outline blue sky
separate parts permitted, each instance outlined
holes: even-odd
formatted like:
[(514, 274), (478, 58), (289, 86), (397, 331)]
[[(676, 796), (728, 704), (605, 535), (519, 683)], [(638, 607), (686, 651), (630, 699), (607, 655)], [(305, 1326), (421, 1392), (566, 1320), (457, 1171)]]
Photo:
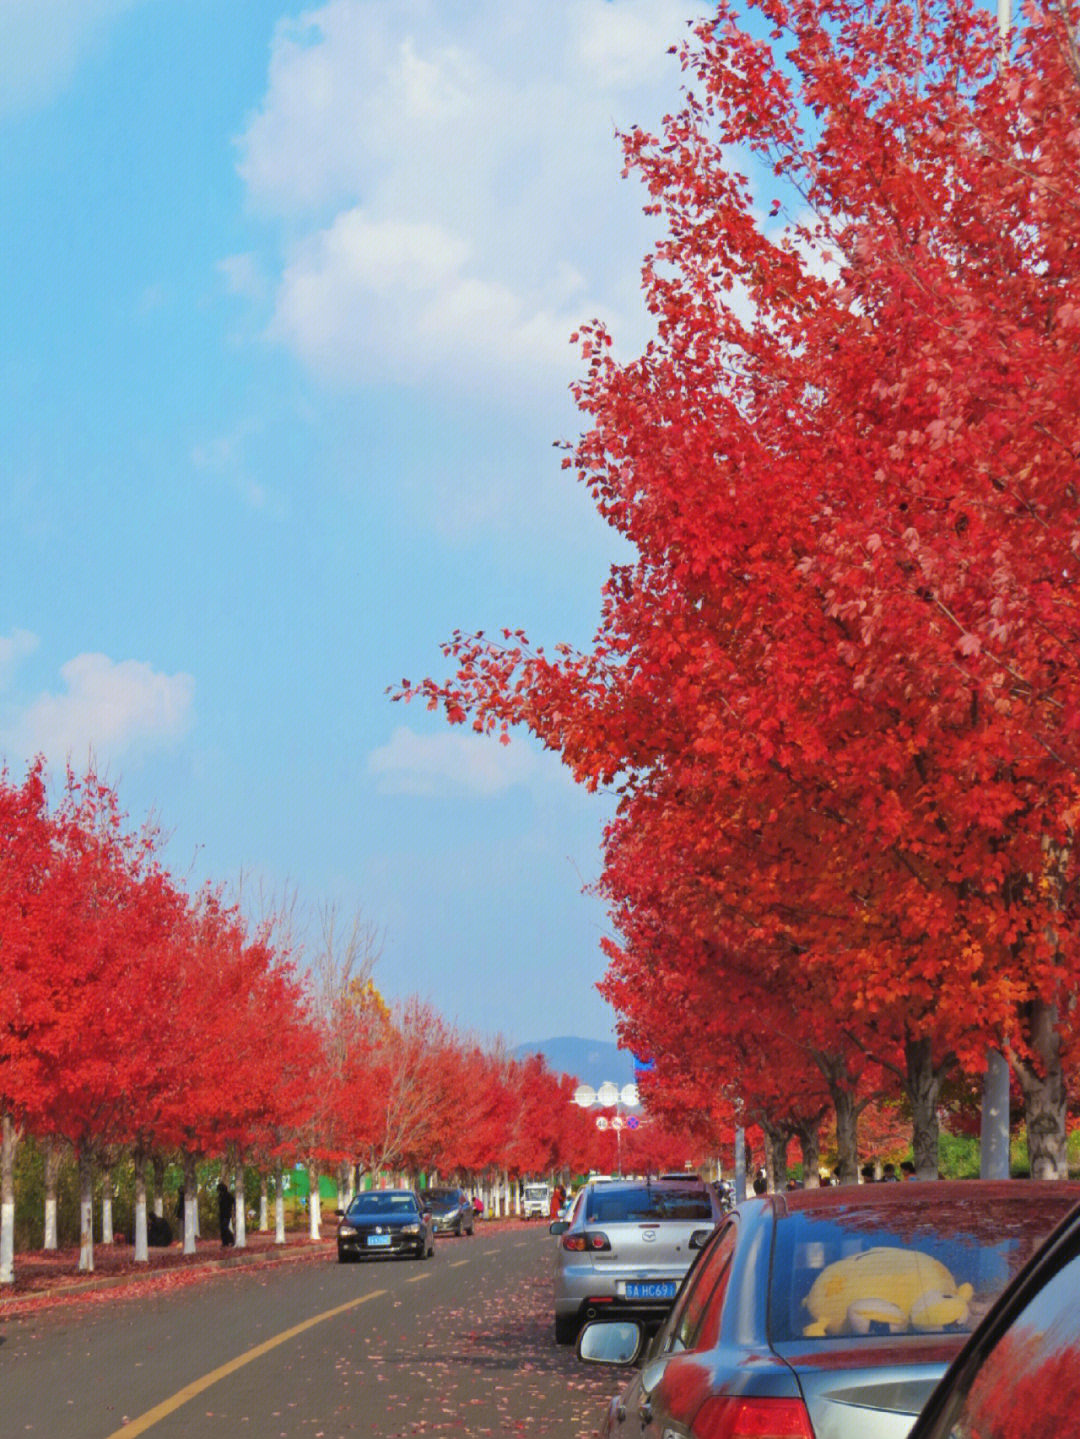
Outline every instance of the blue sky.
[(154, 811), (169, 836), (166, 861), (192, 885), (205, 879), (365, 915), (384, 937), (376, 978), (390, 998), (420, 992), (462, 1029), (517, 1042), (568, 1033), (607, 1038), (611, 1016), (596, 994), (604, 911), (581, 887), (596, 875), (607, 799), (577, 792), (559, 763), (519, 737), (506, 749), (387, 699), (386, 686), (443, 670), (438, 644), (454, 630), (522, 626), (539, 642), (588, 643), (615, 546), (551, 448), (580, 428), (566, 391), (579, 363), (567, 338), (578, 322), (601, 314), (628, 355), (647, 337), (637, 280), (650, 237), (637, 184), (621, 180), (616, 126), (653, 125), (678, 102), (679, 68), (667, 49), (684, 35), (689, 0), (344, 0), (304, 9), (281, 0), (0, 0), (0, 230), (5, 289), (0, 337), (0, 502), (5, 543), (0, 579), (0, 749), (17, 774), (34, 752), (83, 768), (91, 749), (135, 821)]

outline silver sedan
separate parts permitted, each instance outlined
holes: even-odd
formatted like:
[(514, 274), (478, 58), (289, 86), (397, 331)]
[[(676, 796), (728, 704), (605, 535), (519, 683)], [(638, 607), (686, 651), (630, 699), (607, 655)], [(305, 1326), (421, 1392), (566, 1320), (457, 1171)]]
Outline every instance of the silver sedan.
[(556, 1343), (573, 1344), (581, 1325), (595, 1316), (635, 1315), (656, 1326), (672, 1306), (680, 1281), (723, 1213), (713, 1189), (693, 1177), (668, 1180), (607, 1181), (587, 1184), (577, 1198), (569, 1221), (553, 1221), (548, 1230), (561, 1237), (554, 1264), (554, 1311)]

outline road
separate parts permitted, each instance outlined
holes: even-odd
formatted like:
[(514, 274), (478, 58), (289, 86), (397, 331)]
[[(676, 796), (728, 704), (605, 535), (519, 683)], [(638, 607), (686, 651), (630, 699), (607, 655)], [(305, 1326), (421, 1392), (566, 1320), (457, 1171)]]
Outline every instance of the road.
[(332, 1259), (241, 1269), (171, 1294), (129, 1298), (9, 1322), (0, 1327), (0, 1437), (44, 1435), (58, 1439), (129, 1439), (144, 1433), (154, 1439), (247, 1435), (254, 1439), (336, 1439), (340, 1436), (545, 1435), (584, 1439), (597, 1430), (605, 1399), (620, 1385), (614, 1372), (584, 1368), (551, 1338), (550, 1236), (541, 1226), (439, 1241), (433, 1260), (339, 1265)]

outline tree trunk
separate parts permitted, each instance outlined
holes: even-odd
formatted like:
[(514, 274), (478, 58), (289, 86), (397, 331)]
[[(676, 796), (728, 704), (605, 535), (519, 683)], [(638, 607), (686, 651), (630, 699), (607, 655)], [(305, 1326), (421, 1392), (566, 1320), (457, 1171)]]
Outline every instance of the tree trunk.
[(318, 1241), (321, 1237), (321, 1207), (318, 1184), (318, 1174), (314, 1165), (309, 1162), (307, 1169), (309, 1181), (309, 1196), (308, 1200), (309, 1220), (309, 1237), (312, 1242)]
[(769, 1193), (785, 1188), (787, 1176), (787, 1164), (788, 1132), (759, 1116), (758, 1120), (765, 1140), (766, 1172)]
[(286, 1243), (285, 1220), (285, 1206), (283, 1166), (280, 1160), (276, 1163), (275, 1178), (275, 1243), (282, 1246)]
[(183, 1156), (184, 1194), (183, 1254), (192, 1254), (196, 1253), (196, 1243), (198, 1207), (196, 1160), (193, 1154), (185, 1152)]
[(836, 1117), (838, 1159), (836, 1173), (840, 1184), (858, 1184), (858, 1112), (854, 1097), (847, 1089), (837, 1087), (832, 1093)]
[(134, 1156), (134, 1262), (139, 1263), (148, 1263), (147, 1202), (147, 1186), (146, 1181), (147, 1157), (141, 1148), (136, 1148)]
[(1010, 1175), (1010, 1073), (1007, 1058), (996, 1050), (990, 1050), (987, 1056), (987, 1072), (984, 1080), (980, 1137), (980, 1177), (984, 1179), (1008, 1179)]
[(1027, 1006), (1028, 1042), (1037, 1057), (1037, 1065), (1014, 1055), (1014, 1064), (1023, 1094), (1031, 1173), (1032, 1178), (1044, 1180), (1066, 1179), (1068, 1175), (1066, 1115), (1067, 1109), (1067, 1091), (1061, 1061), (1056, 1007), (1037, 999)]
[(110, 1163), (104, 1167), (102, 1173), (102, 1244), (110, 1245), (114, 1243), (113, 1220), (113, 1202), (112, 1183), (113, 1167)]
[(0, 1119), (0, 1285), (13, 1285), (15, 1280), (14, 1261), (15, 1194), (14, 1179), (15, 1154), (17, 1137), (14, 1123), (10, 1115), (4, 1113)]
[(78, 1265), (78, 1272), (93, 1272), (94, 1266), (92, 1217), (93, 1213), (93, 1159), (86, 1145), (79, 1147), (78, 1156), (78, 1170), (80, 1194), (80, 1255)]
[(155, 1215), (160, 1218), (164, 1217), (164, 1192), (166, 1165), (163, 1156), (155, 1155), (152, 1162), (154, 1185), (154, 1197), (153, 1206)]
[(234, 1230), (234, 1248), (239, 1249), (246, 1248), (246, 1203), (244, 1166), (242, 1162), (237, 1164), (235, 1175), (234, 1201), (235, 1205)]
[(820, 1132), (818, 1122), (800, 1122), (794, 1125), (794, 1135), (800, 1147), (802, 1162), (804, 1188), (820, 1188)]
[(908, 1038), (905, 1043), (905, 1057), (906, 1065), (905, 1090), (911, 1107), (913, 1120), (913, 1150), (916, 1175), (919, 1180), (936, 1180), (939, 1176), (939, 1127), (937, 1109), (942, 1076), (952, 1061), (947, 1061), (940, 1069), (934, 1069), (931, 1038), (924, 1036), (916, 1039)]
[(260, 1177), (259, 1220), (259, 1233), (267, 1233), (269, 1229), (268, 1178), (264, 1171)]
[(44, 1156), (44, 1250), (49, 1251), (58, 1251), (58, 1207), (57, 1190), (61, 1160), (61, 1145), (50, 1135), (45, 1141)]

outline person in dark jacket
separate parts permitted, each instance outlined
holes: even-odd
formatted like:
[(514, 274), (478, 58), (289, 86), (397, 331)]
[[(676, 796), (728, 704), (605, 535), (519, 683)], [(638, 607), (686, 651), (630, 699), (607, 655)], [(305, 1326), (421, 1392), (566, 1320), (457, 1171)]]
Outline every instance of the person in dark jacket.
[(221, 1244), (226, 1247), (233, 1245), (235, 1240), (232, 1224), (235, 1208), (235, 1198), (223, 1179), (218, 1181), (217, 1192), (219, 1227)]

